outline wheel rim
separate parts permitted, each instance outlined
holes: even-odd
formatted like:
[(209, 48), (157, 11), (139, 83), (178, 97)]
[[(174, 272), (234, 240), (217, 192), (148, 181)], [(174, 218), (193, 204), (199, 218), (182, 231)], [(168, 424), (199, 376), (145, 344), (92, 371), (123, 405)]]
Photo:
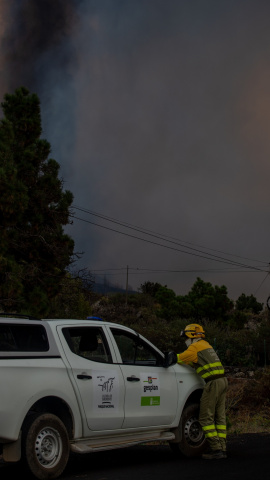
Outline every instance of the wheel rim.
[(37, 436), (35, 444), (35, 451), (37, 459), (42, 466), (46, 468), (50, 468), (58, 463), (61, 457), (62, 449), (62, 441), (58, 431), (52, 428), (47, 427), (42, 429)]
[(185, 438), (188, 443), (192, 445), (197, 445), (201, 443), (204, 439), (204, 435), (202, 429), (198, 420), (196, 417), (192, 417), (186, 422), (185, 426), (184, 431)]

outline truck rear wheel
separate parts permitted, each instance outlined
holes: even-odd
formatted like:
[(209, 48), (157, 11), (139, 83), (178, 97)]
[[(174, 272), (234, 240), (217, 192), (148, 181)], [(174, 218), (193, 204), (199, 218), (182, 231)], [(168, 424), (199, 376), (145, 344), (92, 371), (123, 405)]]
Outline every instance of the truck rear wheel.
[(56, 415), (44, 413), (30, 416), (26, 421), (23, 427), (22, 436), (22, 460), (35, 477), (41, 480), (58, 478), (65, 468), (69, 458), (69, 437), (65, 425)]
[(207, 444), (204, 434), (198, 420), (199, 416), (199, 404), (191, 404), (184, 409), (180, 422), (179, 426), (180, 432), (180, 439), (181, 439), (179, 443), (170, 443), (170, 446), (173, 452), (189, 457), (199, 456), (206, 450)]

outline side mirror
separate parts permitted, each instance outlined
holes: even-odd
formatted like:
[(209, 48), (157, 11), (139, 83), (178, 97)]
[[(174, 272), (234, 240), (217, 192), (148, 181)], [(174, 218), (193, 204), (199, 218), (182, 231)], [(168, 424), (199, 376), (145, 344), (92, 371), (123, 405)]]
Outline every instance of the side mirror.
[(177, 363), (177, 354), (175, 352), (171, 351), (169, 352), (165, 352), (165, 354), (163, 366), (166, 368), (167, 368)]

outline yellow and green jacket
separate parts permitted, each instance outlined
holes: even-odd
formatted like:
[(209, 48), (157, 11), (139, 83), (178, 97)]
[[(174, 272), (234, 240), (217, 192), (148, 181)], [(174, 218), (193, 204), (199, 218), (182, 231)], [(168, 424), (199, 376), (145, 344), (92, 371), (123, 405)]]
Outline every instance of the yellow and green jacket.
[(180, 364), (186, 364), (190, 365), (194, 367), (198, 375), (203, 378), (207, 382), (219, 378), (224, 377), (225, 373), (224, 368), (217, 354), (210, 344), (206, 340), (200, 339), (191, 344), (183, 353), (177, 354), (177, 362)]

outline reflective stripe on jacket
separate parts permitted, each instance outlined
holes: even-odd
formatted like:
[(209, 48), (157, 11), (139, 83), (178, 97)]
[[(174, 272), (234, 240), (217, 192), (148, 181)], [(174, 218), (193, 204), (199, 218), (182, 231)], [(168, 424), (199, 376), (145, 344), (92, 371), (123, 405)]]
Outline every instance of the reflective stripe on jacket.
[(201, 377), (207, 382), (214, 379), (223, 377), (225, 374), (224, 368), (218, 356), (215, 351), (209, 343), (202, 339), (198, 339), (200, 340), (194, 342), (182, 353), (177, 355), (177, 360), (179, 364), (188, 364), (193, 366), (196, 370), (197, 374)]

